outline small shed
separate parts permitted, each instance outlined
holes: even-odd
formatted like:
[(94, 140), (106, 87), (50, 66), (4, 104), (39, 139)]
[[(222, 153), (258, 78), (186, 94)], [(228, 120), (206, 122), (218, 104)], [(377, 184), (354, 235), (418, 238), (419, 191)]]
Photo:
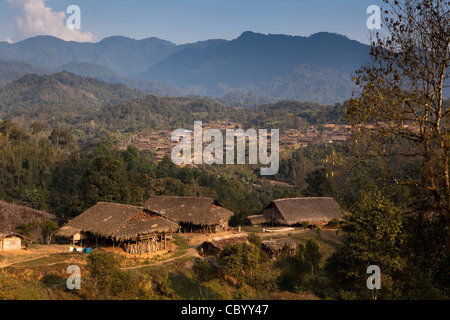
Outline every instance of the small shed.
[(268, 240), (262, 241), (261, 246), (262, 250), (266, 252), (272, 259), (275, 259), (281, 254), (284, 247), (287, 246), (289, 247), (289, 251), (291, 255), (295, 254), (297, 247), (297, 243), (294, 241), (288, 238), (281, 238), (283, 239), (278, 239)]
[[(31, 240), (22, 235), (19, 234), (14, 232), (7, 231), (5, 232), (0, 232), (0, 252), (16, 250), (21, 250), (23, 246), (23, 243), (27, 243), (31, 242)], [(21, 241), (24, 240), (26, 241)]]
[(225, 247), (229, 245), (243, 242), (248, 240), (248, 235), (245, 233), (237, 233), (235, 234), (231, 234), (219, 237), (211, 238), (210, 240), (203, 242), (199, 249), (203, 253), (211, 255), (215, 255), (221, 252)]
[(265, 216), (262, 214), (258, 214), (260, 215), (252, 215), (247, 217), (247, 219), (251, 224), (253, 226), (257, 226), (265, 224), (267, 222)]

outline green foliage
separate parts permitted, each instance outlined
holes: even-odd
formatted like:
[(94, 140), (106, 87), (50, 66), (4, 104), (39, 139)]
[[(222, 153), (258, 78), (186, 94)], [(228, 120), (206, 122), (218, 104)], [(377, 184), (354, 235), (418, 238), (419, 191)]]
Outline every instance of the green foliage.
[(262, 240), (261, 239), (256, 233), (252, 232), (248, 237), (249, 244), (250, 243), (254, 245), (258, 248), (262, 248), (261, 247)]
[(305, 260), (303, 255), (304, 249), (304, 244), (299, 244), (295, 255), (290, 255), (289, 248), (283, 249), (281, 255), (276, 262), (276, 266), (281, 270), (281, 274), (277, 277), (277, 285), (279, 290), (283, 291), (298, 292), (302, 287), (305, 283), (307, 274), (311, 271), (311, 267)]
[(155, 281), (155, 291), (159, 294), (162, 299), (167, 299), (172, 300), (177, 298), (177, 295), (175, 291), (172, 287), (171, 280), (170, 282), (169, 276), (169, 272), (165, 271), (162, 275), (158, 275), (154, 281)]
[(330, 176), (325, 169), (321, 168), (313, 171), (307, 174), (305, 181), (308, 185), (303, 194), (307, 197), (334, 197), (337, 193), (336, 188), (334, 182), (331, 177), (331, 173)]
[(42, 235), (47, 242), (47, 244), (50, 244), (51, 241), (53, 236), (54, 235), (58, 232), (59, 228), (58, 224), (54, 221), (46, 219), (45, 219), (40, 222), (40, 226), (42, 230)]
[(0, 106), (0, 115), (8, 115), (8, 117), (23, 116), (30, 119), (37, 114), (41, 114), (43, 119), (47, 119), (51, 126), (58, 126), (63, 121), (68, 120), (72, 121), (82, 115), (93, 110), (98, 110), (103, 104), (113, 104), (145, 96), (142, 92), (132, 89), (120, 84), (111, 84), (92, 78), (85, 78), (76, 76), (70, 73), (62, 72), (50, 76), (33, 74), (25, 76), (19, 80), (4, 87), (0, 88), (0, 99), (2, 103)]
[(98, 299), (104, 299), (108, 300), (115, 299), (135, 299), (146, 296), (145, 290), (142, 290), (141, 285), (142, 280), (137, 274), (121, 270), (119, 261), (117, 259), (113, 254), (102, 252), (94, 252), (87, 257), (86, 269), (89, 273), (89, 280), (92, 284), (95, 291), (88, 294), (93, 295)]
[(16, 228), (16, 232), (17, 232), (27, 237), (30, 236), (31, 232), (35, 229), (39, 227), (40, 227), (40, 221), (32, 220), (34, 221), (31, 221), (19, 224)]
[(317, 241), (311, 238), (309, 238), (305, 243), (304, 247), (303, 254), (305, 260), (311, 267), (311, 275), (315, 274), (314, 273), (314, 267), (317, 267), (320, 261), (321, 261), (322, 255), (320, 251), (319, 250), (319, 245)]
[(260, 249), (253, 244), (246, 242), (241, 243), (228, 246), (222, 250), (218, 258), (218, 261), (225, 274), (232, 277), (242, 281), (246, 276), (250, 275), (256, 271), (259, 267), (260, 255)]
[(28, 237), (34, 229), (40, 228), (43, 238), (45, 239), (47, 244), (50, 244), (53, 236), (58, 232), (59, 228), (58, 224), (54, 220), (44, 219), (40, 221), (34, 220), (24, 223), (19, 224), (16, 228), (16, 231), (21, 234)]
[(211, 280), (215, 278), (217, 275), (217, 269), (211, 265), (211, 263), (207, 260), (197, 259), (194, 263), (193, 267), (193, 271), (194, 279), (200, 283), (206, 282)]
[(82, 201), (85, 203), (86, 207), (90, 207), (100, 201), (111, 202), (126, 203), (130, 201), (130, 191), (127, 184), (127, 177), (123, 162), (120, 161), (109, 155), (103, 155), (93, 159), (92, 164), (85, 172), (80, 182), (80, 190), (83, 196)]
[(369, 290), (364, 286), (367, 278), (366, 269), (371, 265), (376, 265), (380, 267), (384, 284), (381, 292), (384, 297), (392, 297), (396, 289), (392, 279), (397, 279), (405, 267), (405, 260), (401, 253), (405, 238), (402, 212), (378, 192), (363, 193), (350, 214), (346, 216), (342, 229), (344, 233), (343, 245), (326, 261), (326, 270), (336, 286), (342, 290), (353, 292), (359, 297), (369, 298)]

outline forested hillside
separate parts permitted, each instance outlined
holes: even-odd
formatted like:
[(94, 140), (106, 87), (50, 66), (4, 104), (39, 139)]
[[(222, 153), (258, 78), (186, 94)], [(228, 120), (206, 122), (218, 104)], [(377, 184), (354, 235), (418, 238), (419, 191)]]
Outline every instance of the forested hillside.
[(53, 124), (57, 123), (62, 125), (61, 121), (72, 122), (77, 118), (84, 114), (92, 112), (107, 104), (113, 104), (145, 96), (145, 94), (135, 89), (129, 88), (121, 84), (110, 84), (94, 78), (87, 78), (79, 77), (69, 73), (64, 72), (56, 74), (40, 76), (36, 74), (29, 74), (14, 82), (6, 86), (0, 88), (0, 116), (3, 118), (12, 118), (17, 117), (29, 120), (34, 119), (38, 119), (43, 122)]
[[(249, 109), (229, 106), (216, 99), (203, 99), (199, 97), (160, 97), (129, 88), (121, 84), (112, 84), (89, 77), (80, 77), (70, 73), (63, 72), (49, 76), (30, 74), (0, 89), (0, 116), (5, 120), (13, 120), (24, 127), (34, 122), (38, 122), (45, 126), (45, 131), (48, 135), (55, 129), (71, 129), (75, 139), (83, 143), (92, 140), (98, 140), (107, 133), (111, 135), (132, 134), (160, 129), (172, 130), (178, 128), (192, 128), (194, 121), (229, 121), (238, 123), (244, 128), (278, 128), (282, 130), (329, 122), (339, 123), (343, 120), (345, 109), (342, 104), (322, 105), (314, 103), (303, 103), (289, 100), (255, 106)], [(243, 103), (247, 108), (252, 100)]]

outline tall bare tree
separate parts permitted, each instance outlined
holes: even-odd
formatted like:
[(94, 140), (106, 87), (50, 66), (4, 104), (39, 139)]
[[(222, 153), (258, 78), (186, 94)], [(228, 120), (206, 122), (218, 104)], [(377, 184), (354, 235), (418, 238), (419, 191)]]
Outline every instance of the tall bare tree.
[[(441, 216), (445, 216), (447, 223), (447, 249), (450, 254), (450, 191), (449, 168), (450, 134), (449, 121), (450, 111), (449, 104), (445, 101), (449, 82), (450, 2), (439, 0), (419, 0), (401, 1), (383, 0), (387, 6), (383, 10), (383, 30), (374, 35), (369, 63), (357, 71), (354, 80), (361, 90), (351, 100), (348, 107), (348, 115), (353, 125), (366, 138), (364, 146), (368, 156), (376, 158), (384, 165), (384, 177), (399, 186), (409, 186), (420, 192), (429, 208)], [(403, 168), (398, 168), (403, 159), (411, 165)]]

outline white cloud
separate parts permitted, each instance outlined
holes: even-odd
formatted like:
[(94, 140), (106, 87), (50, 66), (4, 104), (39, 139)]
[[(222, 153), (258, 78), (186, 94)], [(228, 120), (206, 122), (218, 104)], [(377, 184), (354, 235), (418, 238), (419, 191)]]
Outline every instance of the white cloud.
[(94, 42), (96, 39), (91, 32), (83, 32), (80, 30), (67, 28), (66, 23), (67, 18), (65, 12), (56, 12), (45, 4), (46, 0), (6, 0), (12, 5), (22, 10), (13, 19), (13, 25), (15, 33), (14, 40), (18, 38), (25, 38), (40, 35), (48, 35), (57, 37), (66, 41), (89, 42)]

